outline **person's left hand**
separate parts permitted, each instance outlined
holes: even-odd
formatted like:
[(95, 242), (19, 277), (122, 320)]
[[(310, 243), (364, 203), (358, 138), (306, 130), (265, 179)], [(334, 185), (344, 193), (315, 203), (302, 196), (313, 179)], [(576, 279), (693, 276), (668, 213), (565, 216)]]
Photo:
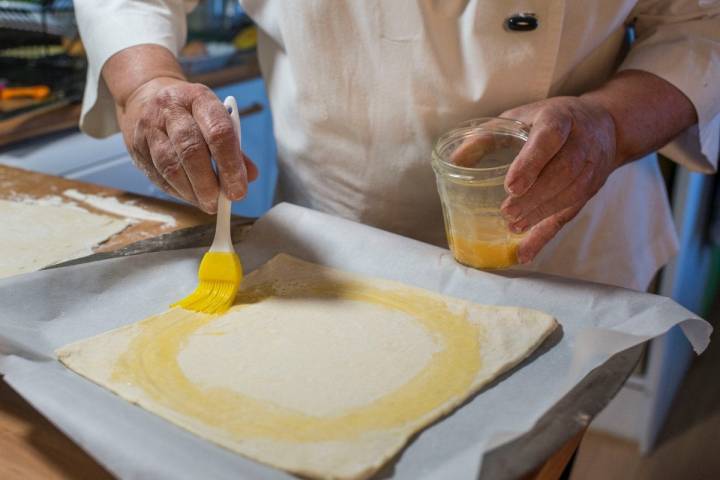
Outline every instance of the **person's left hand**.
[(614, 119), (604, 107), (582, 97), (555, 97), (505, 111), (501, 116), (519, 120), (531, 126), (528, 140), (512, 164), (506, 177), (505, 188), (509, 195), (500, 209), (508, 221), (511, 230), (517, 233), (529, 230), (528, 236), (521, 241), (518, 250), (518, 262), (525, 263), (531, 261), (539, 252), (582, 208), (600, 189), (608, 177), (620, 164), (616, 156), (616, 135)]

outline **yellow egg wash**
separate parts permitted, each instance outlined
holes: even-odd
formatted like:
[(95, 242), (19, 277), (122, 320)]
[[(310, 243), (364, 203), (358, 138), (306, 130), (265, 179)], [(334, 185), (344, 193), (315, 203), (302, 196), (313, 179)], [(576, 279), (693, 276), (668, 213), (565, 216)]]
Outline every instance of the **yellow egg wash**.
[(447, 235), (450, 248), (458, 262), (475, 268), (490, 269), (506, 268), (518, 263), (517, 256), (518, 244), (522, 237), (510, 232), (504, 219), (496, 211), (461, 211), (452, 216), (448, 226)]
[(517, 257), (518, 241), (491, 241), (471, 239), (460, 236), (450, 236), (450, 247), (456, 259), (462, 264), (476, 268), (489, 269), (507, 268), (518, 263)]
[(316, 280), (292, 285), (262, 284), (240, 292), (231, 311), (242, 309), (249, 304), (261, 302), (270, 297), (344, 299), (366, 302), (410, 315), (431, 334), (440, 347), (421, 371), (401, 387), (364, 406), (352, 409), (335, 416), (321, 417), (309, 415), (265, 401), (261, 401), (226, 388), (210, 388), (200, 386), (187, 379), (178, 363), (178, 356), (189, 338), (200, 328), (220, 317), (176, 308), (138, 323), (140, 331), (114, 366), (111, 380), (132, 383), (159, 403), (188, 418), (219, 430), (237, 440), (251, 438), (295, 442), (316, 442), (351, 439), (370, 431), (385, 430), (420, 422), (436, 408), (448, 402), (458, 404), (467, 393), (480, 367), (479, 345), (481, 333), (478, 326), (468, 320), (466, 312), (452, 312), (444, 301), (409, 289), (381, 289), (362, 282)]

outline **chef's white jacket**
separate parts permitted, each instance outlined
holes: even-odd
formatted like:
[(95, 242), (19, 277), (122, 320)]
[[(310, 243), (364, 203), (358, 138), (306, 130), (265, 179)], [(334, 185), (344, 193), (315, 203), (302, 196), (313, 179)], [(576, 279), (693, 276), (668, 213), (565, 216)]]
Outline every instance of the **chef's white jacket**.
[[(694, 104), (700, 121), (666, 149), (672, 159), (692, 169), (710, 173), (716, 171), (720, 133), (720, 2), (712, 0), (345, 0), (243, 0), (243, 7), (260, 27), (259, 56), (271, 103), (280, 171), (280, 198), (436, 244), (446, 243), (441, 212), (429, 155), (435, 138), (462, 121), (481, 116), (494, 116), (509, 108), (553, 96), (579, 94), (597, 86), (619, 69), (641, 69), (662, 77), (680, 89)], [(641, 289), (646, 288), (655, 272), (675, 254), (678, 247), (666, 191), (654, 154), (616, 170), (601, 190), (526, 269)], [(186, 13), (194, 3), (169, 0), (75, 0), (78, 20), (90, 62), (80, 127), (92, 136), (104, 136), (118, 131), (113, 102), (99, 72), (109, 57), (120, 50), (138, 44), (160, 44), (177, 53), (186, 39)], [(534, 13), (539, 25), (532, 31), (508, 30), (505, 20), (520, 13)], [(637, 39), (626, 58), (621, 58), (625, 26), (635, 20)]]

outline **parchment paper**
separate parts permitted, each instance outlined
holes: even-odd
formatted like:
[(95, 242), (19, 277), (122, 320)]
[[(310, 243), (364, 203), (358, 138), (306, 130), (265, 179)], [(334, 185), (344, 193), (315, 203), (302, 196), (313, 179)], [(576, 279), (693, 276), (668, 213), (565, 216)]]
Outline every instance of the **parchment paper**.
[[(710, 325), (667, 298), (621, 289), (545, 276), (512, 273), (503, 275), (474, 270), (458, 265), (446, 250), (299, 207), (281, 203), (259, 221), (237, 248), (248, 273), (282, 251), (306, 260), (362, 274), (381, 277), (485, 304), (526, 306), (548, 312), (558, 319), (563, 328), (526, 362), (490, 386), (450, 416), (421, 433), (383, 475), (401, 479), (477, 478), (484, 452), (529, 430), (536, 420), (594, 368), (604, 363), (614, 354), (664, 332), (679, 323), (698, 354), (704, 350), (709, 342)], [(0, 368), (7, 382), (67, 434), (115, 474), (123, 478), (186, 479), (244, 478), (281, 479), (291, 475), (252, 462), (203, 440), (131, 404), (62, 367), (54, 358), (54, 348), (156, 314), (195, 287), (197, 265), (204, 248), (139, 255), (27, 274), (0, 281)]]

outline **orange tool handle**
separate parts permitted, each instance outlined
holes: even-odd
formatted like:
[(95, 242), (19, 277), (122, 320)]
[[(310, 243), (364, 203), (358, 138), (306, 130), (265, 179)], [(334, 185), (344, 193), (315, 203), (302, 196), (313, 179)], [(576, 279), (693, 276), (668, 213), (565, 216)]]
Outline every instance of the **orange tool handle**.
[(43, 85), (35, 85), (37, 86), (19, 87), (6, 87), (0, 91), (0, 99), (5, 100), (20, 98), (30, 98), (38, 100), (46, 98), (50, 93), (50, 87)]

